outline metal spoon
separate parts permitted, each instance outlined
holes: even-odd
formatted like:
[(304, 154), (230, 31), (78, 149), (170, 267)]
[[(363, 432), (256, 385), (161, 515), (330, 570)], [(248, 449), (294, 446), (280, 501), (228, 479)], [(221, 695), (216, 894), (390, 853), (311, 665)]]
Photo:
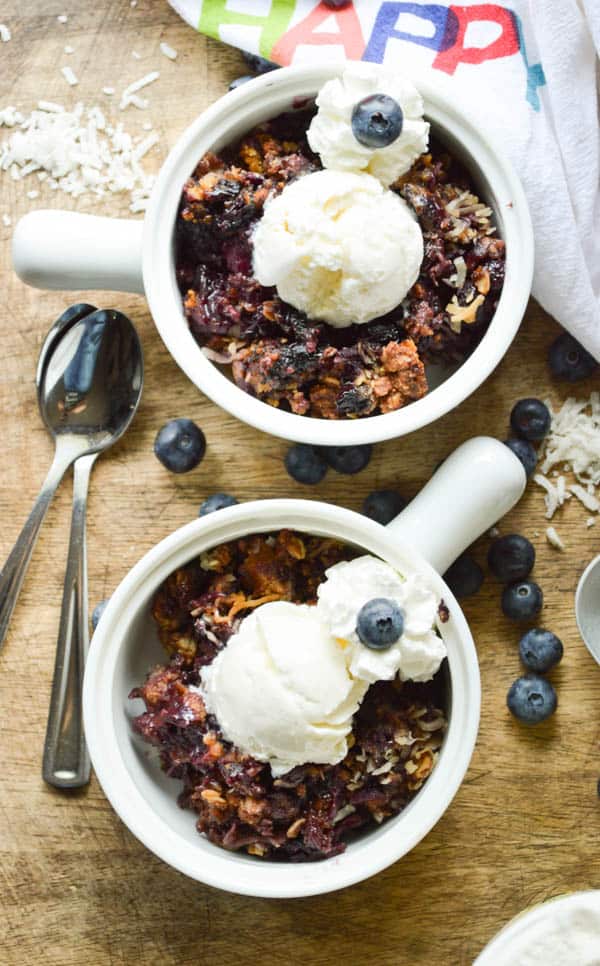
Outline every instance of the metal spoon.
[(64, 408), (96, 437), (92, 451), (77, 458), (74, 464), (73, 503), (70, 540), (42, 769), (44, 781), (58, 788), (75, 788), (87, 785), (90, 775), (90, 764), (82, 725), (81, 690), (89, 640), (87, 606), (87, 578), (85, 528), (87, 494), (91, 470), (98, 455), (124, 433), (135, 413), (140, 399), (143, 379), (142, 350), (134, 327), (126, 316), (112, 310), (93, 312), (66, 333), (65, 338), (73, 341), (75, 350), (68, 360), (62, 376), (62, 392), (56, 403), (57, 410)]
[(52, 327), (41, 349), (36, 376), (39, 406), (42, 417), (56, 441), (55, 456), (38, 498), (20, 535), (0, 574), (0, 649), (3, 643), (16, 602), (42, 522), (57, 487), (69, 465), (82, 453), (89, 448), (85, 437), (74, 437), (62, 434), (65, 420), (59, 419), (55, 427), (46, 416), (46, 392), (45, 377), (47, 368), (64, 332), (84, 317), (95, 311), (95, 307), (82, 302), (72, 306), (64, 312)]

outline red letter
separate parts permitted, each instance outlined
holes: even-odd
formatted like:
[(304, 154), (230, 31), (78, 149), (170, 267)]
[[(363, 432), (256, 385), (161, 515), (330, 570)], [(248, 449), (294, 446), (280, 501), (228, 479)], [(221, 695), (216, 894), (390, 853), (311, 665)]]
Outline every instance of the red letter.
[[(433, 67), (453, 75), (459, 63), (479, 64), (488, 60), (509, 56), (519, 51), (520, 47), (518, 34), (512, 12), (496, 4), (482, 4), (468, 7), (449, 6), (449, 10), (457, 16), (459, 25), (455, 43), (446, 50), (442, 49), (433, 62)], [(489, 22), (497, 24), (501, 27), (501, 35), (490, 44), (484, 47), (464, 47), (464, 41), (467, 28), (471, 22)]]
[[(271, 51), (271, 59), (283, 65), (290, 64), (298, 46), (303, 44), (318, 45), (342, 45), (346, 58), (360, 60), (364, 51), (365, 45), (360, 24), (353, 4), (334, 12), (320, 2), (308, 15), (305, 19), (282, 35)], [(335, 17), (339, 30), (335, 32), (319, 32), (315, 29), (329, 17)]]

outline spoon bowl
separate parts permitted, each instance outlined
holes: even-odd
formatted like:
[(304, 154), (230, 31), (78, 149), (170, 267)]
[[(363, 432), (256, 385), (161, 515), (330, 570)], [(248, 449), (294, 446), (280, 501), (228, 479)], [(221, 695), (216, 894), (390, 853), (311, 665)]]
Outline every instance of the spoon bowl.
[(51, 500), (67, 468), (81, 455), (100, 453), (122, 436), (134, 415), (139, 402), (143, 380), (142, 350), (134, 326), (126, 316), (114, 310), (97, 310), (91, 305), (81, 303), (69, 308), (54, 324), (42, 347), (36, 377), (38, 402), (42, 418), (55, 442), (55, 455), (42, 489), (17, 541), (0, 574), (0, 647), (3, 642), (40, 528)]
[(83, 316), (76, 316), (49, 337), (49, 351), (38, 369), (37, 379), (40, 410), (45, 423), (57, 442), (67, 440), (69, 448), (80, 450), (79, 454), (102, 451), (118, 440), (128, 427), (138, 405), (143, 377), (142, 351), (136, 331), (128, 318), (116, 310), (95, 310)]

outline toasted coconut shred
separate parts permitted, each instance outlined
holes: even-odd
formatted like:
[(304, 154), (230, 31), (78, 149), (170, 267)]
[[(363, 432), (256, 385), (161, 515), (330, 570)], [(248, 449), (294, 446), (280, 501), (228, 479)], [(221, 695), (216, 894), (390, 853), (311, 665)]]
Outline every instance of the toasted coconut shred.
[[(597, 514), (600, 510), (600, 501), (597, 495), (597, 489), (600, 484), (600, 393), (594, 391), (588, 399), (567, 398), (559, 411), (555, 413), (547, 400), (552, 417), (551, 429), (546, 439), (539, 471), (534, 477), (534, 481), (545, 490), (546, 518), (550, 520), (554, 514), (565, 502), (573, 497), (590, 513)], [(569, 483), (559, 470), (571, 473), (576, 481)], [(587, 517), (586, 526), (592, 526), (595, 518)], [(557, 546), (547, 530), (548, 541)], [(551, 472), (554, 480), (548, 479)]]

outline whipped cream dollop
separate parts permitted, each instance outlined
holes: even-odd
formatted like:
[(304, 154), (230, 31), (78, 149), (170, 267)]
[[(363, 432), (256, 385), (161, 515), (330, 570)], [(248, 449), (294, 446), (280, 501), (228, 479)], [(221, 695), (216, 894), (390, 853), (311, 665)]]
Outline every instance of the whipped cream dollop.
[(413, 212), (398, 195), (383, 188), (379, 181), (368, 174), (323, 170), (306, 175), (287, 185), (279, 195), (268, 201), (253, 236), (253, 270), (258, 281), (265, 286), (275, 285), (281, 298), (313, 318), (322, 320), (336, 327), (365, 323), (390, 311), (399, 304), (417, 279), (423, 256), (423, 237)]
[[(275, 778), (304, 763), (336, 764), (346, 756), (353, 718), (371, 682), (393, 679), (398, 672), (402, 680), (428, 681), (434, 675), (446, 654), (444, 643), (434, 631), (438, 604), (436, 596), (419, 574), (403, 579), (391, 566), (372, 556), (363, 556), (347, 563), (339, 563), (328, 569), (318, 591), (317, 606), (278, 601), (262, 604), (244, 620), (212, 663), (202, 669), (200, 690), (208, 711), (215, 715), (225, 738), (258, 760), (268, 762)], [(362, 644), (356, 632), (357, 614), (365, 602), (375, 597), (388, 597), (398, 602), (404, 613), (404, 629), (400, 639), (386, 651), (374, 651)]]
[(269, 762), (274, 776), (282, 775), (297, 765), (309, 762), (334, 764), (347, 754), (347, 737), (352, 727), (352, 719), (369, 685), (351, 675), (343, 651), (320, 619), (314, 607), (279, 601), (264, 604), (242, 621), (239, 629), (211, 664), (202, 670), (202, 693), (208, 710), (215, 715), (225, 737), (258, 760)]
[[(366, 63), (349, 65), (340, 77), (328, 81), (321, 89), (316, 100), (318, 110), (307, 132), (308, 142), (313, 151), (319, 154), (324, 167), (344, 171), (363, 171), (374, 176), (386, 187), (409, 170), (415, 160), (428, 149), (429, 125), (423, 118), (424, 105), (419, 92), (409, 80), (380, 66)], [(361, 144), (353, 134), (351, 120), (353, 108), (360, 101), (373, 94), (384, 94), (393, 98), (401, 107), (403, 114), (403, 126), (399, 137), (386, 147), (374, 148)]]
[[(369, 554), (347, 561), (340, 562), (328, 569), (325, 574), (326, 579), (317, 589), (318, 599), (317, 612), (336, 638), (346, 646), (350, 672), (353, 676), (370, 683), (380, 680), (391, 680), (398, 674), (401, 680), (428, 681), (434, 676), (446, 654), (445, 642), (434, 632), (439, 602), (435, 594), (422, 576), (414, 573), (405, 579), (387, 563)], [(386, 650), (374, 650), (362, 645), (356, 630), (358, 613), (366, 602), (376, 597), (391, 599), (399, 605), (404, 615), (404, 630), (399, 640)]]

